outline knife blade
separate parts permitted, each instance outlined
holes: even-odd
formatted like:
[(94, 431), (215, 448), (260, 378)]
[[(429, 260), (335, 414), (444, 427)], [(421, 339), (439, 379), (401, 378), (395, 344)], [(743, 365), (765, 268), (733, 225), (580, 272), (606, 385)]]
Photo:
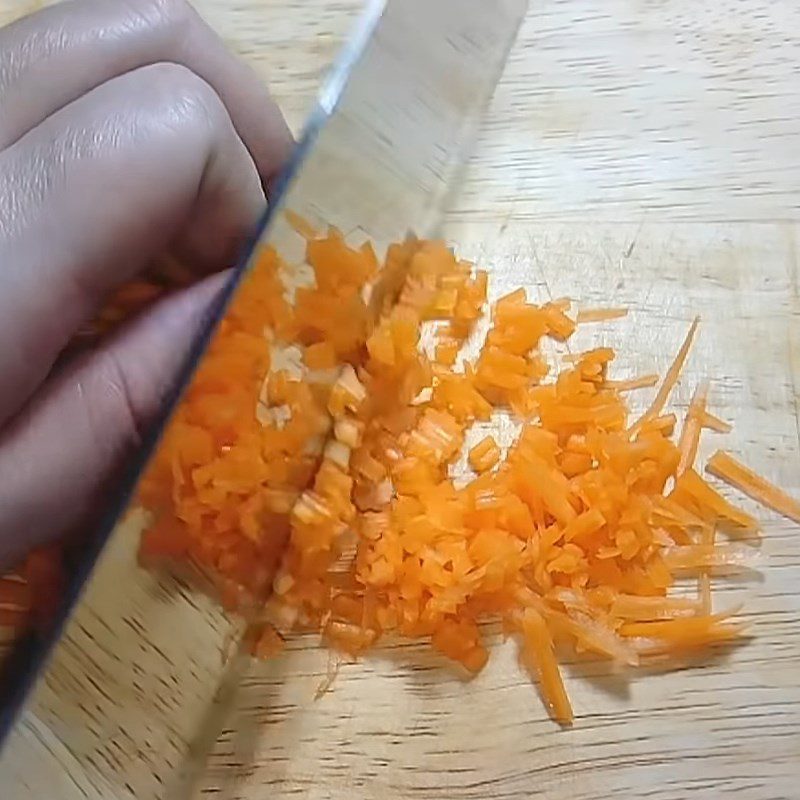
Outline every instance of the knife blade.
[(138, 567), (136, 549), (147, 514), (131, 505), (137, 483), (232, 298), (246, 287), (245, 277), (262, 247), (271, 247), (296, 269), (289, 279), (297, 285), (308, 280), (299, 239), (282, 212), (290, 210), (321, 230), (330, 225), (359, 240), (370, 239), (379, 251), (411, 231), (425, 238), (437, 234), (450, 193), (457, 190), (460, 171), (527, 8), (527, 0), (372, 0), (327, 77), (292, 158), (276, 186), (273, 200), (246, 255), (204, 326), (149, 441), (133, 465), (70, 580), (62, 612), (50, 635), (29, 640), (13, 661), (0, 689), (0, 785), (18, 788), (13, 797), (161, 798), (182, 793), (223, 721), (246, 659), (243, 653), (227, 657), (239, 627), (221, 611), (214, 599), (179, 577), (153, 574)]

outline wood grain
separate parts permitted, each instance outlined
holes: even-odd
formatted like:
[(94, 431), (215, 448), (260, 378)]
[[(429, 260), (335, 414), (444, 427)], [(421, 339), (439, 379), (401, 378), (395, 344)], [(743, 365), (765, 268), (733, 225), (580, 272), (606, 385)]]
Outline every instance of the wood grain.
[[(620, 377), (663, 368), (695, 312), (703, 316), (702, 334), (676, 395), (684, 407), (697, 379), (711, 376), (714, 411), (735, 424), (734, 434), (707, 437), (701, 457), (722, 444), (795, 494), (800, 494), (798, 391), (800, 380), (800, 5), (789, 0), (730, 0), (707, 4), (682, 0), (534, 0), (446, 226), (447, 237), (491, 269), (496, 291), (524, 282), (535, 297), (570, 295), (586, 305), (627, 304), (633, 311), (626, 320), (584, 328), (582, 340), (620, 347)], [(393, 797), (597, 800), (611, 796), (657, 800), (733, 797), (761, 800), (800, 797), (800, 530), (760, 511), (766, 523), (761, 575), (729, 584), (718, 601), (722, 606), (745, 598), (754, 636), (746, 645), (677, 672), (620, 676), (597, 662), (573, 663), (566, 672), (578, 719), (572, 731), (559, 731), (547, 720), (535, 690), (517, 667), (514, 650), (498, 642), (490, 665), (475, 681), (464, 683), (424, 648), (408, 645), (384, 648), (374, 657), (342, 667), (332, 692), (313, 700), (329, 659), (313, 638), (296, 640), (284, 659), (248, 668), (206, 768), (193, 776), (193, 787), (168, 796), (240, 800), (300, 796), (314, 800)], [(354, 16), (356, 0), (202, 0), (200, 10), (270, 83), (293, 128), (300, 126), (320, 77)], [(117, 784), (100, 786), (92, 776), (109, 769), (74, 756), (92, 724), (89, 712), (65, 717), (91, 695), (83, 680), (93, 667), (75, 654), (74, 674), (36, 710), (13, 768), (0, 769), (4, 798), (130, 797), (124, 785), (146, 786), (151, 772), (147, 753), (130, 753), (116, 766)], [(0, 15), (18, 12), (21, 1), (0, 0)]]

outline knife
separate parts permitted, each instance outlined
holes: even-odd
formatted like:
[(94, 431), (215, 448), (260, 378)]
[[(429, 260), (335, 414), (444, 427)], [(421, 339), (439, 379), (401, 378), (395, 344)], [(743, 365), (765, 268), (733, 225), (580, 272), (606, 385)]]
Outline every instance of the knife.
[(244, 653), (229, 654), (241, 631), (239, 623), (227, 617), (212, 598), (181, 578), (144, 571), (137, 563), (138, 540), (147, 517), (132, 499), (139, 479), (226, 310), (261, 248), (271, 246), (290, 264), (300, 264), (302, 251), (284, 212), (295, 212), (320, 231), (331, 225), (360, 241), (370, 239), (379, 251), (410, 233), (429, 238), (438, 232), (449, 197), (457, 189), (464, 162), (527, 8), (527, 0), (374, 0), (369, 3), (327, 77), (293, 155), (276, 186), (273, 199), (244, 258), (205, 323), (158, 421), (70, 577), (63, 606), (53, 628), (45, 635), (28, 637), (5, 668), (0, 684), (0, 784), (16, 798), (172, 798), (190, 792), (191, 778), (219, 732), (247, 659)]

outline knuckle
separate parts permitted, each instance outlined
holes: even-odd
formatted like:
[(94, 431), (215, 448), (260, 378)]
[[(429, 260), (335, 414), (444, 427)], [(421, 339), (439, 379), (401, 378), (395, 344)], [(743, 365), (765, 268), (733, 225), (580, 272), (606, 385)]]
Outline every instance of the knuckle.
[(193, 9), (187, 0), (135, 0), (137, 11), (147, 18), (154, 27), (179, 35), (183, 33), (185, 27), (193, 22), (194, 14)]
[(187, 68), (179, 64), (164, 62), (146, 68), (147, 74), (145, 80), (151, 88), (157, 104), (165, 109), (176, 124), (202, 127), (211, 130), (216, 130), (225, 119), (227, 113), (221, 101), (212, 87), (204, 80)]

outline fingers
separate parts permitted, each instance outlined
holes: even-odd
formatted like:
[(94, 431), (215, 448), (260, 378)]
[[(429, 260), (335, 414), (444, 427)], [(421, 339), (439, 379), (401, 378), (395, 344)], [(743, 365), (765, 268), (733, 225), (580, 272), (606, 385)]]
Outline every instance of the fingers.
[(192, 248), (191, 257), (215, 267), (228, 265), (244, 237), (251, 231), (265, 203), (256, 169), (214, 90), (186, 69), (169, 63), (146, 67), (107, 82), (56, 113), (0, 155), (0, 267), (3, 283), (0, 304), (0, 370), (4, 383), (0, 396), (0, 425), (9, 418), (47, 374), (64, 344), (81, 324), (87, 321), (108, 292), (135, 274), (152, 257), (179, 238)]
[(182, 65), (206, 81), (217, 92), (264, 179), (274, 175), (291, 151), (292, 139), (279, 109), (254, 73), (226, 50), (222, 42), (184, 0), (70, 0), (51, 7), (0, 30), (0, 149), (10, 144), (47, 117), (104, 82), (144, 66), (165, 62)]
[(99, 350), (85, 356), (51, 379), (28, 407), (0, 436), (0, 574), (30, 549), (82, 529), (96, 519), (96, 511), (107, 502), (107, 492), (123, 466), (141, 444), (140, 434), (159, 410), (192, 343), (204, 314), (230, 275), (223, 272), (162, 301)]

